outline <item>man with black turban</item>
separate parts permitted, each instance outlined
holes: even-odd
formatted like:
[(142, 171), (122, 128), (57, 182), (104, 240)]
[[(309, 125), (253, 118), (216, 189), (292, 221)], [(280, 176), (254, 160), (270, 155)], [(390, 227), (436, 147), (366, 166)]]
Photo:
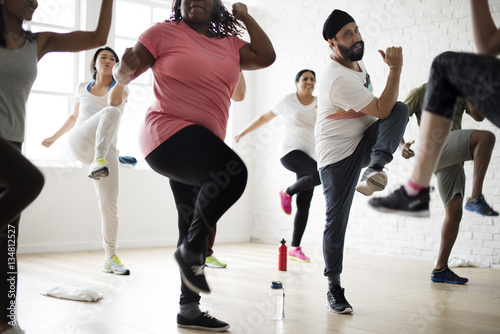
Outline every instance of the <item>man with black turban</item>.
[[(393, 158), (393, 154), (401, 141), (409, 118), (409, 110), (405, 104), (397, 101), (403, 60), (401, 47), (390, 47), (384, 52), (379, 50), (383, 60), (389, 67), (389, 74), (384, 91), (379, 98), (373, 96), (370, 78), (362, 61), (364, 50), (364, 44), (356, 22), (347, 12), (336, 9), (328, 17), (323, 28), (323, 36), (332, 50), (331, 59), (320, 77), (318, 99), (318, 113), (315, 131), (318, 165), (326, 202), (326, 225), (324, 230), (323, 249), (325, 264), (324, 273), (328, 280), (327, 306), (335, 313), (352, 313), (352, 306), (347, 302), (340, 280), (342, 269), (344, 241), (351, 206), (355, 190), (367, 196), (384, 189), (387, 182), (387, 176), (383, 169)], [(358, 185), (356, 186), (363, 167), (367, 167)]]

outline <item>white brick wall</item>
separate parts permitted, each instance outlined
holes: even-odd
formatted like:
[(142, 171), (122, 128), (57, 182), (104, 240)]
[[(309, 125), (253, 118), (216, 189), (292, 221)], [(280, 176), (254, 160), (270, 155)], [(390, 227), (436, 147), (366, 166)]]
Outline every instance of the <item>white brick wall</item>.
[[(331, 53), (321, 34), (323, 22), (333, 9), (339, 8), (348, 12), (355, 18), (365, 41), (365, 63), (373, 81), (375, 95), (379, 96), (385, 86), (388, 70), (377, 51), (393, 45), (403, 47), (405, 60), (399, 98), (403, 100), (410, 89), (427, 81), (432, 59), (443, 51), (474, 51), (469, 4), (469, 0), (394, 0), (390, 1), (364, 0), (348, 1), (312, 0), (305, 1), (293, 0), (283, 1), (247, 0), (249, 10), (269, 35), (277, 52), (277, 60), (270, 68), (248, 74), (250, 84), (248, 102), (255, 108), (235, 122), (235, 131), (239, 130), (250, 120), (268, 110), (285, 94), (295, 91), (294, 76), (302, 68), (312, 68), (319, 77)], [(431, 219), (412, 219), (391, 215), (380, 215), (367, 207), (367, 198), (359, 194), (355, 194), (346, 240), (346, 251), (358, 252), (435, 261), (439, 247), (441, 226), (444, 216), (444, 210), (437, 191), (432, 194)], [(295, 176), (280, 164), (283, 125), (277, 120), (249, 136), (235, 147), (248, 164), (250, 175), (248, 191), (253, 194), (252, 239), (277, 244), (283, 236), (290, 244), (293, 225), (293, 216), (286, 216), (279, 207), (278, 190), (292, 183)], [(460, 233), (451, 256), (491, 265), (500, 265), (500, 218), (485, 218), (464, 210)], [(324, 200), (321, 187), (317, 187), (312, 204), (309, 222), (302, 243), (305, 250), (321, 246), (324, 221)], [(500, 210), (500, 147), (497, 143), (484, 186), (484, 193), (489, 203)], [(396, 151), (394, 161), (387, 166), (389, 178), (388, 191), (394, 189), (407, 179), (412, 167), (412, 161), (403, 160)], [(500, 131), (487, 121), (476, 123), (468, 116), (464, 116), (463, 127), (490, 130), (500, 139)], [(416, 121), (412, 120), (405, 135), (406, 139), (419, 139)], [(500, 0), (490, 0), (496, 24), (500, 25)], [(470, 194), (472, 178), (472, 163), (468, 161), (465, 165), (468, 179), (466, 192)]]

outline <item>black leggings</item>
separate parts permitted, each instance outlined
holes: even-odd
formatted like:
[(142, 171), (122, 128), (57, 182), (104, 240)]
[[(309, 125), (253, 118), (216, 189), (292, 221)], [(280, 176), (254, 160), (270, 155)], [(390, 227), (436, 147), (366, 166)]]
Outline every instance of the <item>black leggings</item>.
[[(182, 244), (189, 249), (200, 254), (206, 254), (206, 244), (209, 233), (223, 214), (236, 202), (243, 193), (246, 186), (248, 173), (245, 165), (239, 156), (219, 138), (206, 128), (198, 125), (191, 125), (181, 130), (160, 145), (145, 158), (153, 170), (169, 178), (178, 213), (178, 225), (179, 233), (178, 246)], [(187, 303), (199, 300), (199, 296), (193, 293), (182, 284), (181, 304)]]
[(500, 104), (500, 60), (494, 57), (482, 55), (466, 53), (457, 53), (449, 51), (443, 53), (434, 59), (431, 70), (426, 91), (423, 109), (453, 120), (458, 95), (470, 101), (475, 108), (495, 125), (500, 128), (500, 111), (497, 109)]
[(297, 194), (296, 202), (297, 206), (297, 210), (294, 221), (294, 228), (292, 242), (292, 247), (299, 247), (307, 224), (309, 214), (309, 210), (314, 191), (314, 187), (321, 184), (316, 161), (302, 151), (298, 150), (294, 150), (285, 155), (280, 161), (284, 167), (293, 172), (296, 173), (297, 181), (285, 190), (290, 195)]
[(8, 142), (0, 137), (0, 154), (1, 158), (0, 169), (0, 263), (1, 267), (0, 274), (0, 323), (9, 322), (14, 320), (14, 307), (16, 299), (17, 289), (17, 242), (19, 234), (19, 228), (20, 214), (39, 194), (43, 187), (44, 181), (43, 174), (21, 154), (21, 143)]

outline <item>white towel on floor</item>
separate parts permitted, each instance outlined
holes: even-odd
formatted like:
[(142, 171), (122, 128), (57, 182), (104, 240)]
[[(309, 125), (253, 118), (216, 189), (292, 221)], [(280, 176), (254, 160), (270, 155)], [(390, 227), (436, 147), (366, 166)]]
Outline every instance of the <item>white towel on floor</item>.
[(483, 264), (479, 262), (471, 260), (463, 259), (456, 257), (454, 257), (448, 261), (448, 267), (452, 268), (461, 267), (478, 267), (483, 268), (491, 266), (488, 264)]
[(89, 288), (84, 287), (66, 286), (55, 286), (45, 291), (42, 295), (52, 296), (53, 297), (81, 301), (97, 301), (102, 298), (104, 295)]

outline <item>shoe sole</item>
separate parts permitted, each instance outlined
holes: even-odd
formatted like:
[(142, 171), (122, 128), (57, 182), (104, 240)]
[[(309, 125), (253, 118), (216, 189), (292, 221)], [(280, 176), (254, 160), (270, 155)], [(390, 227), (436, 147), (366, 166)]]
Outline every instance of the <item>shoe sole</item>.
[(310, 259), (305, 260), (289, 255), (287, 255), (287, 257), (288, 259), (300, 262), (310, 262)]
[(455, 284), (459, 284), (463, 285), (467, 283), (469, 281), (465, 282), (460, 282), (450, 281), (443, 279), (439, 279), (431, 278), (431, 281), (438, 283), (442, 283)]
[(178, 255), (180, 257), (177, 252), (174, 252), (174, 257), (179, 267), (179, 270), (181, 274), (181, 278), (183, 283), (193, 292), (197, 294), (202, 293), (206, 294), (210, 294), (211, 291), (209, 289), (208, 291), (201, 289), (189, 281), (182, 271), (182, 267), (180, 263), (182, 259), (178, 259)]
[(493, 214), (491, 215), (482, 213), (477, 211), (472, 208), (470, 208), (466, 206), (465, 205), (465, 209), (471, 212), (474, 212), (482, 216), (491, 217), (496, 217), (500, 215), (498, 214)]
[(211, 268), (223, 269), (227, 267), (227, 265), (222, 266), (218, 265), (209, 264), (205, 263), (205, 266)]
[(418, 218), (426, 218), (430, 217), (430, 212), (429, 210), (415, 211), (408, 211), (391, 209), (383, 207), (374, 207), (370, 205), (371, 208), (379, 212), (388, 213), (393, 213), (411, 217)]
[(356, 190), (366, 196), (370, 196), (376, 191), (380, 191), (384, 190), (387, 183), (387, 174), (380, 172), (371, 175), (364, 181), (359, 184), (356, 188)]
[(111, 270), (105, 270), (107, 269), (103, 270), (103, 272), (108, 273), (112, 273), (118, 275), (123, 275), (125, 276), (130, 275), (130, 270), (127, 269), (125, 272), (121, 273), (115, 272)]
[(327, 301), (326, 307), (333, 313), (340, 314), (345, 314), (352, 313), (353, 311), (352, 307), (346, 307), (343, 311), (339, 311), (332, 309)]
[(187, 328), (201, 330), (207, 331), (218, 332), (227, 331), (230, 327), (230, 325), (225, 326), (220, 328), (213, 328), (200, 326), (194, 325), (187, 325), (177, 324), (178, 327), (183, 328)]
[(88, 177), (94, 179), (99, 180), (100, 177), (106, 177), (109, 175), (109, 171), (107, 167), (105, 167), (103, 168), (98, 170), (92, 171), (88, 174)]

